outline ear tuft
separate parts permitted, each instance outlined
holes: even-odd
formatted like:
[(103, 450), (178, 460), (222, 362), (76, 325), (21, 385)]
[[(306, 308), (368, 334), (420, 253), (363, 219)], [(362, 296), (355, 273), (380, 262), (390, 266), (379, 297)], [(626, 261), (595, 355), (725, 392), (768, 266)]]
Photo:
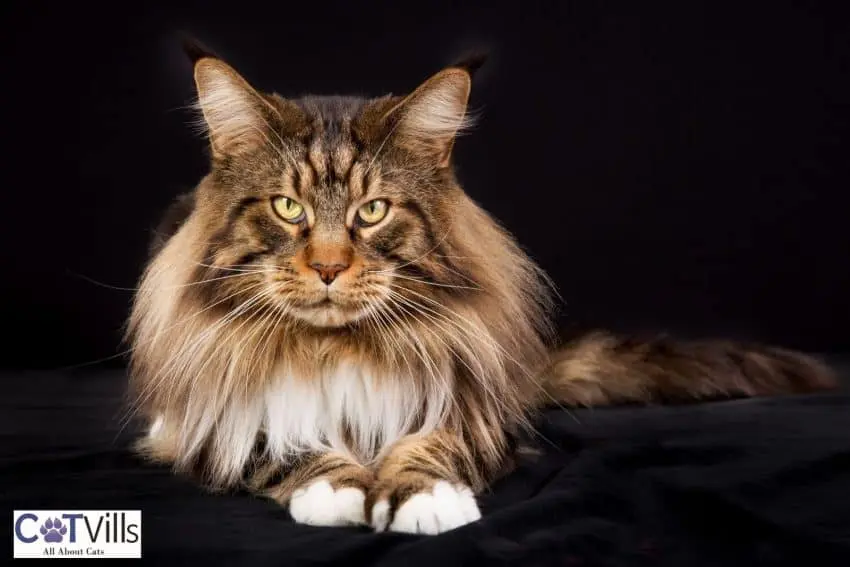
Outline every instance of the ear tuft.
[(410, 96), (403, 127), (414, 135), (439, 138), (452, 137), (463, 127), (470, 87), (470, 75), (464, 70), (451, 68), (443, 71), (432, 78)]
[(455, 137), (472, 124), (466, 113), (471, 86), (471, 75), (467, 70), (459, 67), (449, 67), (431, 77), (388, 113), (397, 119), (396, 133), (400, 144), (420, 154), (430, 154), (441, 167), (447, 166)]
[(198, 97), (197, 106), (203, 114), (207, 133), (211, 143), (214, 156), (235, 155), (269, 142), (271, 121), (276, 119), (276, 110), (232, 68), (220, 59), (204, 56), (195, 63), (194, 74)]
[(182, 49), (193, 65), (203, 58), (221, 59), (214, 52), (194, 37), (182, 31), (180, 34)]
[(462, 69), (466, 71), (471, 77), (474, 77), (478, 70), (484, 66), (489, 58), (490, 55), (488, 51), (481, 49), (482, 50), (472, 51), (457, 60), (451, 67)]

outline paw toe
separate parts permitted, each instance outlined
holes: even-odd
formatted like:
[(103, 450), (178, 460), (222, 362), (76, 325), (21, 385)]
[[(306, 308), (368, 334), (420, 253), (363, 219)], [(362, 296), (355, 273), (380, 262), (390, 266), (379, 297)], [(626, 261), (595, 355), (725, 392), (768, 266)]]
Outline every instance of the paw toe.
[(386, 531), (389, 523), (390, 509), (389, 501), (381, 500), (372, 506), (371, 517), (371, 524), (374, 529), (379, 532)]
[(365, 495), (363, 491), (354, 487), (346, 487), (335, 489), (327, 480), (320, 480), (304, 488), (298, 490), (293, 494), (289, 504), (289, 511), (296, 522), (320, 526), (338, 526), (366, 524), (364, 509)]
[[(465, 486), (456, 486), (444, 481), (438, 481), (431, 491), (418, 493), (411, 497), (398, 508), (388, 528), (392, 531), (422, 534), (438, 534), (480, 519), (481, 515), (471, 489)], [(375, 510), (383, 501), (373, 507), (373, 526), (377, 529)], [(382, 518), (388, 516), (389, 508), (388, 504)]]
[(440, 532), (440, 526), (437, 517), (437, 506), (433, 494), (427, 493), (420, 493), (411, 497), (398, 508), (392, 523), (390, 529), (397, 532), (429, 534), (436, 534)]

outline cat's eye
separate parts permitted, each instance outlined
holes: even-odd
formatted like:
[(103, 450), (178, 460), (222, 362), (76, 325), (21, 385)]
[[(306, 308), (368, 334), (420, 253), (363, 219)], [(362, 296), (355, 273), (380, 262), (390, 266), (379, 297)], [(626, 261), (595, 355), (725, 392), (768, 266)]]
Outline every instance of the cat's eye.
[(288, 197), (279, 196), (272, 199), (272, 205), (276, 213), (285, 221), (296, 224), (303, 220), (304, 216), (304, 210), (303, 206), (294, 200)]
[(365, 204), (358, 209), (358, 217), (362, 224), (369, 225), (373, 225), (381, 221), (386, 216), (389, 206), (388, 202), (383, 199), (376, 199)]

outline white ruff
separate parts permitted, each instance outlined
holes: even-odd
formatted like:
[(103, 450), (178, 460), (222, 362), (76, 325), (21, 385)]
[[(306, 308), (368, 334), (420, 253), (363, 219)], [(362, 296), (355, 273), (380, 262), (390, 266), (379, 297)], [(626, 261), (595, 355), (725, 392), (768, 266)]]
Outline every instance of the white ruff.
[[(364, 462), (377, 458), (383, 450), (407, 434), (429, 432), (439, 425), (448, 407), (449, 398), (447, 390), (434, 387), (427, 391), (409, 376), (397, 376), (376, 378), (351, 365), (341, 365), (335, 372), (309, 380), (294, 377), (283, 368), (265, 395), (265, 425), (270, 453), (281, 456), (306, 451), (340, 451)], [(353, 446), (349, 447), (345, 442), (346, 427)], [(421, 426), (416, 428), (418, 419), (422, 419)]]
[[(366, 464), (379, 457), (404, 435), (429, 433), (440, 425), (449, 409), (450, 397), (448, 386), (426, 386), (409, 376), (399, 376), (375, 378), (350, 365), (342, 365), (333, 373), (309, 378), (295, 377), (281, 365), (263, 395), (246, 403), (230, 402), (217, 417), (201, 399), (192, 400), (182, 418), (183, 424), (173, 425), (161, 416), (155, 418), (149, 431), (150, 436), (176, 435), (183, 454), (192, 454), (199, 450), (205, 439), (211, 439), (216, 456), (213, 467), (225, 478), (236, 478), (248, 460), (257, 435), (262, 431), (266, 432), (268, 454), (284, 460), (298, 453), (338, 451)], [(346, 429), (351, 440), (350, 445), (345, 442)]]

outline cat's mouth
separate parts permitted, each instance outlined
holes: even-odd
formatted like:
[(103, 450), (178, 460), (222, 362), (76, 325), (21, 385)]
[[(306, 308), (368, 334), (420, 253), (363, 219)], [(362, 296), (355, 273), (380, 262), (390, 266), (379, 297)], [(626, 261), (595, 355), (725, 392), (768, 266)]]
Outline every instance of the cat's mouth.
[(352, 301), (346, 297), (327, 292), (322, 296), (292, 307), (290, 311), (294, 316), (312, 325), (319, 327), (342, 327), (364, 316), (368, 302), (362, 301)]
[(319, 327), (342, 327), (352, 322), (361, 316), (361, 310), (336, 303), (327, 298), (323, 300), (302, 308), (293, 310), (293, 315), (314, 326)]
[(285, 299), (286, 295), (281, 296), (289, 315), (313, 326), (325, 328), (344, 327), (353, 323), (367, 316), (381, 306), (386, 297), (382, 296), (382, 286), (372, 282), (361, 285), (352, 286), (317, 286), (307, 289), (302, 289), (296, 296)]

